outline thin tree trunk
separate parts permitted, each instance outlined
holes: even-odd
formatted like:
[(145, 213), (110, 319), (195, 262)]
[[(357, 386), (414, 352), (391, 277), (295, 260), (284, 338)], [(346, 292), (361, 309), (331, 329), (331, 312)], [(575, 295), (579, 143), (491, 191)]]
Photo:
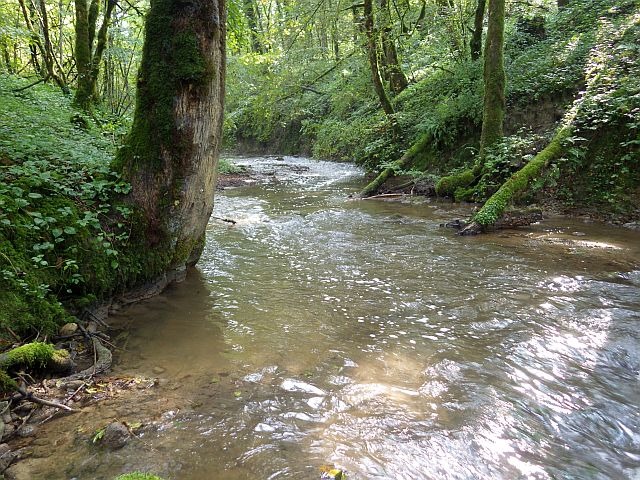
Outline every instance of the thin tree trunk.
[(11, 59), (8, 42), (2, 45), (2, 51), (7, 71), (7, 73), (11, 74), (15, 73), (12, 65)]
[(95, 51), (92, 56), (91, 62), (90, 83), (89, 88), (92, 93), (91, 98), (93, 102), (97, 102), (99, 98), (96, 87), (103, 56), (106, 46), (108, 29), (112, 14), (116, 5), (116, 0), (107, 0), (107, 4), (102, 23), (97, 35), (97, 41)]
[(380, 72), (377, 36), (374, 27), (374, 18), (372, 0), (364, 0), (364, 27), (367, 39), (367, 50), (375, 93), (378, 97), (381, 105), (385, 113), (390, 116), (395, 114), (395, 110), (385, 90)]
[(84, 110), (90, 110), (92, 92), (90, 79), (91, 75), (91, 46), (89, 42), (89, 12), (87, 0), (75, 0), (75, 14), (76, 18), (75, 31), (75, 57), (77, 73), (77, 86), (74, 101), (75, 105)]
[(139, 72), (136, 107), (133, 125), (126, 145), (119, 151), (114, 168), (119, 168), (132, 187), (129, 198), (141, 218), (133, 235), (142, 259), (144, 276), (148, 278), (197, 262), (204, 244), (204, 234), (212, 210), (219, 148), (221, 143), (225, 68), (225, 34), (226, 12), (224, 0), (153, 0), (146, 21), (142, 61)]
[(486, 0), (477, 0), (474, 18), (474, 28), (472, 33), (472, 37), (470, 41), (470, 45), (471, 59), (475, 61), (475, 60), (479, 59), (482, 53), (482, 38), (484, 18), (486, 7)]
[(263, 54), (264, 50), (260, 37), (260, 33), (257, 18), (257, 13), (255, 4), (255, 0), (245, 0), (244, 5), (244, 11), (249, 29), (251, 50), (256, 53)]
[(360, 197), (368, 197), (376, 194), (388, 179), (395, 176), (397, 170), (403, 170), (409, 167), (415, 160), (418, 155), (427, 149), (433, 140), (432, 135), (427, 133), (423, 135), (404, 153), (402, 157), (391, 166), (386, 168), (360, 192)]
[(389, 7), (388, 0), (380, 0), (380, 9), (382, 13), (382, 19), (381, 38), (383, 54), (383, 61), (385, 77), (389, 82), (390, 89), (396, 94), (402, 92), (408, 85), (408, 80), (402, 69), (400, 64), (395, 41), (392, 37), (391, 18)]
[(45, 0), (39, 0), (39, 5), (42, 24), (42, 33), (44, 41), (44, 50), (43, 55), (48, 75), (54, 80), (64, 93), (68, 93), (68, 88), (65, 79), (61, 76), (64, 74), (59, 68), (60, 72), (59, 74), (54, 64), (57, 60), (51, 41), (48, 20), (48, 15), (46, 9)]
[(503, 126), (505, 106), (505, 85), (506, 81), (504, 67), (504, 32), (505, 0), (489, 0), (488, 18), (488, 28), (484, 56), (484, 101), (483, 118), (479, 157), (483, 158), (487, 148), (491, 146), (501, 139), (503, 135)]
[(31, 18), (30, 12), (28, 11), (24, 0), (18, 0), (28, 33), (29, 31), (30, 39), (29, 48), (34, 69), (37, 74), (44, 78), (48, 74), (41, 68), (38, 56), (38, 52), (43, 54), (44, 52), (39, 34), (35, 30)]

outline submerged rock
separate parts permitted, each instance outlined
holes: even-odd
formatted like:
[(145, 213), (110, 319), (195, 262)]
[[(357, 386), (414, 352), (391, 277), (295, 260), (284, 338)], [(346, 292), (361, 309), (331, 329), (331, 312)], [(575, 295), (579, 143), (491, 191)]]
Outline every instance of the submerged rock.
[(123, 423), (117, 422), (113, 422), (106, 426), (101, 443), (104, 447), (114, 450), (122, 448), (128, 441), (131, 435), (128, 429)]

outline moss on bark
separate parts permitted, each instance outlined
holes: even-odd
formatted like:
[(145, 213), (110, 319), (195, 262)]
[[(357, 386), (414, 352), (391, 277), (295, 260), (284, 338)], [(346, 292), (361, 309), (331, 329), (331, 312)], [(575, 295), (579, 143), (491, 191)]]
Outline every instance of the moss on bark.
[(360, 196), (363, 197), (368, 197), (376, 194), (385, 182), (394, 175), (397, 170), (405, 169), (410, 166), (419, 154), (427, 149), (433, 139), (432, 135), (427, 133), (422, 135), (403, 155), (401, 158), (385, 169), (361, 191)]
[(563, 141), (568, 138), (571, 132), (571, 127), (561, 127), (556, 133), (550, 143), (529, 162), (521, 169), (515, 173), (488, 199), (480, 210), (473, 217), (474, 222), (484, 228), (495, 224), (502, 215), (509, 204), (515, 197), (525, 191), (532, 180), (536, 178), (550, 162), (561, 156), (563, 149)]
[(484, 155), (486, 149), (496, 143), (503, 135), (503, 126), (505, 106), (505, 86), (506, 80), (504, 68), (504, 30), (505, 0), (489, 0), (488, 14), (489, 18), (487, 35), (484, 56), (484, 99), (483, 118), (479, 157)]
[(14, 390), (17, 386), (16, 382), (7, 374), (7, 370), (18, 367), (25, 368), (45, 368), (52, 365), (57, 369), (61, 365), (71, 365), (67, 350), (56, 350), (52, 345), (40, 342), (33, 342), (15, 348), (7, 352), (0, 354), (0, 390), (5, 392)]

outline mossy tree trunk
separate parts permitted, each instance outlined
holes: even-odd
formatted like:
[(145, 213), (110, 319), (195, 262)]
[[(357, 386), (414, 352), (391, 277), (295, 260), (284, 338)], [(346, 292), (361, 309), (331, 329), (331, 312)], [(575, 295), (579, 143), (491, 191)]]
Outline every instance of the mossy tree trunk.
[(481, 160), (487, 148), (493, 145), (502, 138), (505, 106), (505, 85), (506, 81), (504, 67), (504, 34), (505, 0), (489, 0), (488, 13), (488, 28), (484, 56), (484, 99), (483, 118), (479, 156)]
[(251, 50), (256, 53), (262, 54), (265, 53), (261, 38), (257, 16), (257, 8), (255, 0), (244, 0), (244, 13), (247, 21), (247, 25), (249, 28), (251, 43), (250, 41)]
[(475, 60), (479, 59), (482, 53), (482, 37), (484, 21), (484, 17), (486, 8), (486, 0), (477, 0), (474, 16), (474, 27), (472, 32), (472, 36), (470, 40), (470, 49), (471, 59), (475, 61)]
[(480, 210), (474, 215), (471, 223), (460, 232), (461, 235), (471, 235), (476, 234), (495, 224), (502, 216), (512, 200), (526, 190), (532, 180), (538, 177), (550, 163), (560, 157), (564, 151), (563, 143), (571, 134), (571, 126), (562, 126), (555, 134), (549, 144), (522, 168), (516, 172), (488, 199)]
[(394, 176), (396, 171), (408, 168), (415, 160), (417, 156), (427, 148), (428, 148), (433, 139), (432, 134), (423, 134), (403, 155), (403, 156), (392, 165), (386, 168), (360, 192), (360, 197), (368, 197), (376, 194), (388, 179)]
[(100, 0), (92, 0), (89, 6), (86, 0), (75, 0), (76, 23), (75, 28), (75, 58), (78, 75), (76, 92), (74, 98), (74, 103), (80, 108), (87, 111), (98, 101), (97, 88), (97, 82), (102, 59), (106, 46), (108, 34), (108, 27), (116, 4), (116, 0), (107, 0), (102, 23), (96, 37), (97, 22), (99, 15)]
[(392, 92), (397, 94), (403, 91), (408, 85), (408, 80), (401, 67), (398, 54), (397, 47), (392, 35), (391, 20), (391, 14), (388, 0), (380, 0), (381, 21), (382, 29), (381, 27), (382, 57), (385, 77), (389, 82), (389, 86)]
[(133, 187), (129, 199), (134, 205), (141, 219), (134, 236), (144, 258), (145, 276), (149, 277), (196, 262), (202, 251), (205, 231), (212, 209), (222, 125), (225, 66), (225, 32), (226, 12), (224, 0), (152, 0), (145, 26), (145, 38), (139, 75), (134, 122), (127, 143), (118, 153), (116, 164)]
[[(395, 110), (385, 89), (382, 79), (380, 70), (379, 53), (377, 37), (377, 33), (375, 27), (374, 17), (372, 0), (364, 0), (364, 28), (367, 40), (367, 52), (371, 71), (374, 90), (379, 100), (383, 110), (389, 117), (395, 115)], [(392, 119), (392, 123), (395, 124), (395, 120)]]

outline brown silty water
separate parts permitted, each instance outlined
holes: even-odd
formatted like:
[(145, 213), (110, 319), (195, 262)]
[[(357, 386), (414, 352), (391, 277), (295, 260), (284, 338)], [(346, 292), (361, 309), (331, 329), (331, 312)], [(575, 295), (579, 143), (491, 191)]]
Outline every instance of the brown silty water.
[[(623, 229), (556, 218), (525, 229), (463, 239), (438, 224), (468, 215), (467, 207), (417, 200), (399, 202), (351, 201), (346, 197), (362, 186), (362, 173), (354, 166), (287, 157), (284, 162), (262, 157), (239, 159), (264, 175), (257, 185), (224, 191), (218, 196), (214, 215), (238, 221), (233, 225), (211, 220), (203, 259), (187, 280), (156, 298), (128, 309), (113, 321), (129, 327), (129, 339), (115, 366), (115, 375), (139, 379), (137, 387), (44, 426), (20, 472), (32, 479), (110, 479), (123, 472), (149, 471), (170, 479), (319, 479), (321, 465), (335, 465), (346, 470), (349, 479), (489, 479), (640, 478), (640, 234)], [(145, 424), (139, 435), (120, 450), (110, 451), (91, 444), (92, 433), (114, 419)]]

